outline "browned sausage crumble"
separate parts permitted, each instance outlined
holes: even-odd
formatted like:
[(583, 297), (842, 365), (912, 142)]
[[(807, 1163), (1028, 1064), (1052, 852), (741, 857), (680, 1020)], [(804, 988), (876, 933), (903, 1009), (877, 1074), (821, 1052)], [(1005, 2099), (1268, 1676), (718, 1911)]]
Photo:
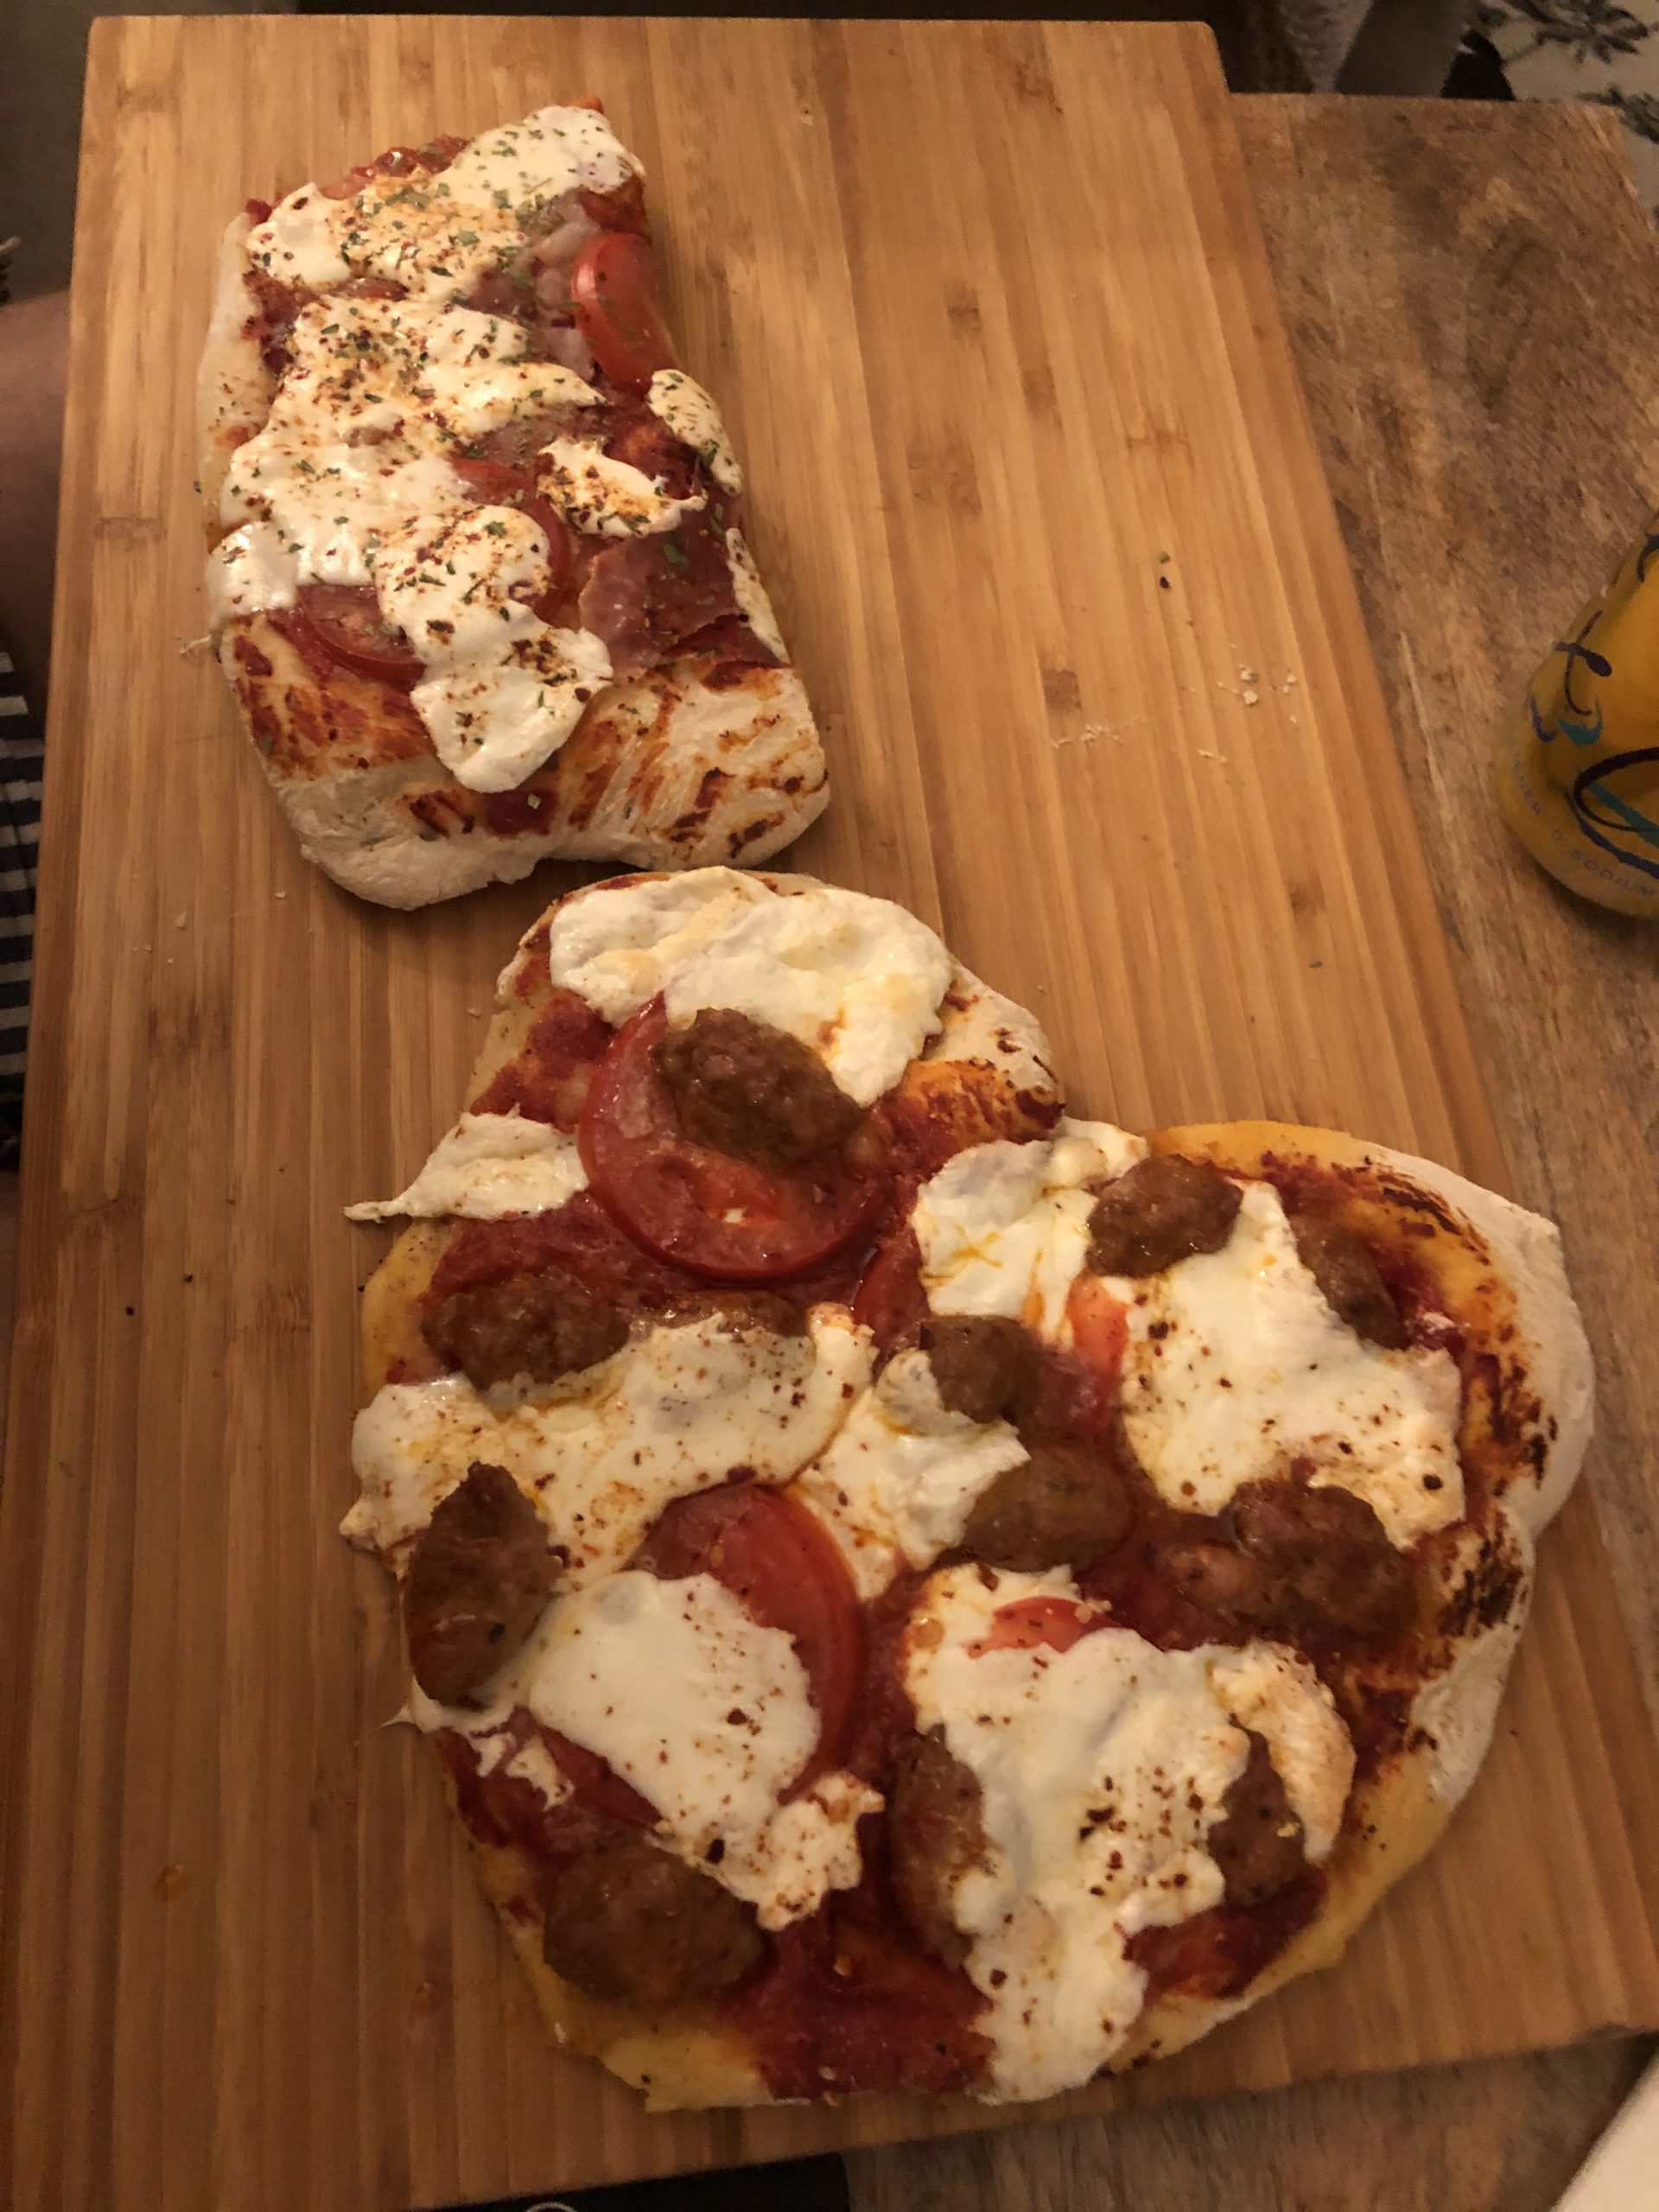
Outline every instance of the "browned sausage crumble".
[(988, 1565), (1033, 1573), (1064, 1566), (1083, 1570), (1101, 1558), (1126, 1535), (1134, 1510), (1118, 1471), (1104, 1456), (1077, 1445), (1027, 1440), (1027, 1459), (997, 1477), (976, 1501), (963, 1531), (962, 1548)]
[(650, 1842), (641, 1833), (620, 1832), (562, 1866), (550, 1888), (543, 1929), (543, 1956), (553, 1971), (592, 1996), (648, 2010), (711, 1998), (741, 1979), (760, 1962), (764, 1943), (752, 1910), (713, 1878)]
[(983, 1859), (988, 1848), (978, 1778), (950, 1753), (939, 1732), (907, 1737), (899, 1747), (889, 1799), (893, 1880), (900, 1907), (925, 1945), (948, 1967), (959, 1967), (968, 1955), (969, 1941), (955, 1925), (951, 1899), (959, 1878)]
[(1290, 1223), (1299, 1255), (1337, 1315), (1362, 1337), (1386, 1349), (1403, 1349), (1408, 1340), (1402, 1318), (1368, 1246), (1357, 1234), (1336, 1222), (1312, 1215), (1292, 1214)]
[(1220, 1249), (1229, 1239), (1243, 1197), (1241, 1186), (1214, 1168), (1179, 1158), (1154, 1155), (1140, 1161), (1102, 1192), (1090, 1215), (1088, 1265), (1096, 1274), (1140, 1277), (1159, 1273), (1185, 1258)]
[(1246, 1766), (1224, 1797), (1222, 1815), (1207, 1832), (1205, 1847), (1224, 1875), (1225, 1903), (1249, 1908), (1281, 1892), (1306, 1871), (1303, 1827), (1289, 1804), (1283, 1781), (1273, 1764), (1267, 1744), (1260, 1734), (1248, 1730), (1249, 1751)]
[(422, 1690), (442, 1705), (465, 1701), (520, 1649), (548, 1601), (557, 1564), (539, 1514), (504, 1467), (475, 1460), (464, 1480), (439, 1503), (414, 1549), (403, 1596), (412, 1671)]
[(773, 1167), (794, 1166), (845, 1141), (863, 1120), (863, 1110), (837, 1086), (822, 1058), (792, 1036), (731, 1008), (703, 1008), (682, 1029), (669, 1028), (653, 1049), (653, 1060), (688, 1135), (720, 1151)]
[(1416, 1605), (1416, 1580), (1410, 1561), (1394, 1547), (1370, 1503), (1341, 1488), (1281, 1478), (1260, 1480), (1241, 1486), (1222, 1521), (1219, 1537), (1177, 1545), (1166, 1553), (1164, 1564), (1184, 1595), (1208, 1613), (1243, 1625), (1301, 1632), (1334, 1631), (1367, 1639), (1394, 1637), (1408, 1627)]
[(627, 1337), (627, 1325), (619, 1312), (593, 1296), (572, 1277), (555, 1269), (535, 1274), (517, 1274), (453, 1293), (429, 1306), (421, 1324), (428, 1345), (448, 1367), (460, 1369), (480, 1390), (524, 1376), (543, 1383), (593, 1365), (619, 1350)]
[(944, 1408), (981, 1425), (1001, 1418), (1016, 1421), (1030, 1411), (1039, 1385), (1039, 1357), (1035, 1338), (1019, 1320), (998, 1316), (945, 1316), (931, 1314), (921, 1322), (918, 1341), (930, 1363), (940, 1399)]

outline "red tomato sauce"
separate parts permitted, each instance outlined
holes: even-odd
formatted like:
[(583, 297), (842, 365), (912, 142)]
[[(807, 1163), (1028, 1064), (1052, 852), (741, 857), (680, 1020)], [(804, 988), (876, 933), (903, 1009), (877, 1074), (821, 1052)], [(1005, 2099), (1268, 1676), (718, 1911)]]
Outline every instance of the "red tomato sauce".
[(1147, 2005), (1167, 1993), (1220, 1999), (1239, 1995), (1315, 1915), (1325, 1891), (1324, 1871), (1311, 1867), (1300, 1878), (1266, 1903), (1249, 1908), (1219, 1906), (1173, 1926), (1147, 1928), (1128, 1941), (1126, 1955), (1148, 1975)]
[(832, 1894), (817, 1913), (772, 1937), (767, 1958), (754, 1975), (720, 2002), (725, 2022), (751, 2041), (761, 2072), (774, 2096), (799, 2098), (871, 2089), (935, 2094), (963, 2087), (982, 2075), (989, 2047), (973, 2025), (986, 2001), (963, 1973), (948, 1969), (918, 1948), (893, 1897), (875, 1821), (867, 1820), (860, 1827), (866, 1874), (857, 1889)]

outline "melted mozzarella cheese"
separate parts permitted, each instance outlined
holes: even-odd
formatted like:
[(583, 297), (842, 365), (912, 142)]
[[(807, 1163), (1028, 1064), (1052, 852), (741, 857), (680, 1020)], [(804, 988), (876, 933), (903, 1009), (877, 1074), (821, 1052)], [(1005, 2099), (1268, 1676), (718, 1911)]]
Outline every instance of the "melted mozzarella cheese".
[(840, 1089), (861, 1105), (869, 1105), (898, 1081), (910, 1061), (940, 1027), (938, 1007), (950, 980), (950, 958), (935, 933), (893, 903), (825, 886), (750, 906), (673, 967), (664, 981), (665, 1006), (670, 1024), (683, 1027), (703, 1007), (733, 1008), (791, 1035), (820, 1055)]
[(1066, 1306), (1089, 1246), (1088, 1224), (1098, 1185), (1122, 1174), (1147, 1151), (1143, 1141), (1107, 1124), (1066, 1119), (1052, 1139), (1023, 1143), (999, 1140), (961, 1152), (922, 1187), (911, 1217), (922, 1254), (922, 1279), (931, 1306), (940, 1313), (1019, 1318), (1047, 1337), (1066, 1340)]
[(209, 596), (215, 620), (292, 604), (303, 582), (372, 587), (386, 622), (405, 632), (428, 671), (410, 696), (441, 757), (461, 782), (483, 791), (512, 788), (560, 747), (612, 672), (608, 652), (596, 635), (545, 625), (525, 602), (549, 584), (546, 539), (539, 527), (516, 507), (479, 507), (449, 461), (460, 444), (526, 410), (593, 400), (592, 388), (561, 367), (523, 359), (524, 333), (508, 319), (406, 302), (338, 298), (306, 308), (294, 327), (291, 360), (264, 428), (232, 455), (220, 512), (232, 529), (209, 563)]
[(619, 538), (667, 531), (706, 505), (706, 495), (699, 491), (684, 499), (666, 497), (659, 482), (630, 464), (606, 454), (597, 443), (558, 437), (543, 448), (538, 459), (538, 487), (577, 532)]
[(348, 1218), (358, 1221), (452, 1216), (479, 1219), (552, 1210), (588, 1185), (574, 1136), (543, 1122), (516, 1115), (462, 1114), (455, 1128), (441, 1139), (414, 1181), (396, 1198), (382, 1202), (365, 1202), (345, 1209)]
[(849, 1775), (831, 1775), (786, 1807), (779, 1797), (806, 1764), (819, 1736), (819, 1718), (806, 1671), (787, 1632), (759, 1624), (722, 1584), (702, 1573), (671, 1581), (640, 1571), (620, 1572), (551, 1608), (550, 1626), (523, 1680), (523, 1699), (537, 1719), (602, 1758), (655, 1807), (677, 1851), (756, 1906), (761, 1926), (774, 1929), (816, 1909), (828, 1889), (852, 1885), (860, 1873), (855, 1822), (882, 1800)]
[[(1045, 2096), (1089, 2081), (1127, 2037), (1143, 2006), (1145, 1974), (1127, 1955), (1128, 1940), (1141, 1929), (1183, 1921), (1221, 1902), (1224, 1884), (1205, 1842), (1248, 1758), (1249, 1744), (1216, 1677), (1254, 1712), (1246, 1688), (1262, 1688), (1223, 1647), (1163, 1653), (1126, 1629), (1099, 1628), (1068, 1649), (982, 1648), (995, 1611), (1020, 1598), (1075, 1595), (1069, 1574), (1001, 1574), (989, 1589), (972, 1567), (943, 1570), (928, 1583), (906, 1637), (906, 1677), (921, 1731), (935, 1728), (980, 1783), (986, 1851), (956, 1884), (953, 1916), (971, 1943), (965, 1969), (989, 2001), (979, 2024), (993, 2043), (991, 2094), (1024, 2099)], [(1292, 1663), (1275, 1681), (1274, 1696), (1289, 1712), (1273, 1724), (1283, 1741), (1305, 1733), (1333, 1771), (1317, 1782), (1284, 1777), (1294, 1802), (1318, 1802), (1351, 1776), (1351, 1750), (1317, 1680)]]
[(753, 556), (740, 531), (734, 527), (727, 530), (724, 539), (734, 590), (741, 612), (760, 642), (781, 662), (788, 660), (787, 651), (776, 616)]
[(656, 371), (651, 380), (646, 404), (682, 443), (695, 452), (715, 481), (734, 495), (742, 493), (741, 471), (721, 418), (710, 395), (682, 369)]
[(440, 758), (462, 784), (481, 791), (514, 788), (565, 742), (613, 671), (608, 650), (596, 634), (546, 625), (524, 601), (548, 586), (547, 543), (540, 526), (516, 508), (473, 507), (438, 525), (421, 521), (387, 534), (376, 557), (376, 586), (385, 617), (406, 632), (429, 671), (410, 694)]
[(1393, 1351), (1370, 1343), (1338, 1319), (1299, 1255), (1278, 1194), (1267, 1184), (1249, 1184), (1230, 1237), (1222, 1250), (1186, 1259), (1146, 1281), (1109, 1281), (1130, 1312), (1122, 1402), (1130, 1442), (1150, 1478), (1171, 1503), (1198, 1513), (1218, 1513), (1243, 1483), (1287, 1472), (1294, 1460), (1312, 1462), (1312, 1481), (1345, 1487), (1372, 1504), (1393, 1543), (1402, 1548), (1462, 1517), (1465, 1497), (1457, 1442), (1461, 1394), (1458, 1368), (1446, 1351), (1414, 1347)]
[(980, 1426), (942, 1406), (926, 1355), (914, 1351), (898, 1355), (856, 1403), (827, 1450), (801, 1473), (792, 1491), (830, 1531), (845, 1559), (861, 1600), (879, 1596), (904, 1565), (924, 1569), (960, 1538), (975, 1503), (998, 1476), (1028, 1457), (1014, 1428), (1003, 1420)]
[(671, 970), (747, 910), (776, 897), (766, 883), (728, 868), (712, 867), (677, 874), (596, 887), (564, 902), (555, 913), (549, 937), (549, 966), (553, 986), (573, 990), (607, 1022), (618, 1027), (661, 991)]
[(550, 936), (550, 969), (554, 984), (574, 989), (607, 1020), (618, 1024), (661, 991), (671, 1023), (683, 1027), (703, 1007), (730, 1007), (788, 1033), (819, 1053), (842, 1091), (866, 1106), (891, 1087), (940, 1024), (939, 1004), (950, 981), (950, 962), (935, 933), (891, 902), (817, 884), (785, 896), (730, 868), (711, 868), (671, 879), (607, 885), (569, 903), (556, 918)]
[(223, 538), (209, 562), (207, 580), (210, 626), (216, 630), (232, 617), (292, 606), (296, 595), (298, 575), (295, 558), (283, 536), (274, 523), (264, 521), (246, 524)]
[(522, 1723), (515, 1726), (515, 1713), (524, 1704), (524, 1675), (550, 1618), (550, 1608), (527, 1645), (484, 1688), (478, 1700), (466, 1706), (446, 1707), (435, 1700), (411, 1681), (402, 1713), (397, 1716), (426, 1734), (444, 1731), (466, 1738), (481, 1776), (499, 1771), (530, 1786), (550, 1809), (571, 1796), (571, 1785), (538, 1735), (524, 1736)]
[(611, 191), (640, 171), (602, 117), (589, 110), (550, 106), (519, 122), (482, 133), (442, 172), (371, 176), (356, 194), (336, 200), (309, 183), (288, 196), (248, 236), (249, 262), (284, 282), (327, 290), (354, 276), (382, 276), (404, 284), (412, 295), (441, 301), (465, 296), (481, 273), (497, 267), (525, 241), (521, 210), (553, 200), (576, 188)]
[(384, 1386), (355, 1421), (353, 1459), (361, 1492), (342, 1527), (350, 1540), (385, 1553), (424, 1527), (435, 1507), (479, 1459), (505, 1467), (531, 1499), (569, 1557), (560, 1587), (578, 1588), (622, 1565), (672, 1499), (719, 1484), (742, 1468), (763, 1482), (783, 1484), (823, 1449), (869, 1372), (868, 1338), (835, 1308), (817, 1307), (804, 1338), (721, 1327), (716, 1317), (650, 1331), (602, 1363), (528, 1395), (512, 1389), (480, 1395), (463, 1376)]

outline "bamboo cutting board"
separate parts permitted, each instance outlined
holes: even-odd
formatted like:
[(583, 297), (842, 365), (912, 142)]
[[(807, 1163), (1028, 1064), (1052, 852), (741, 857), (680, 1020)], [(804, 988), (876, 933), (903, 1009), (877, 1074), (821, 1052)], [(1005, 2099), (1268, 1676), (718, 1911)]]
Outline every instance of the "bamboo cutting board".
[[(1165, 27), (199, 19), (105, 22), (94, 33), (81, 193), (38, 1002), (0, 1585), (10, 1666), (1, 1708), (0, 1979), (12, 2203), (134, 2211), (425, 2204), (984, 2123), (995, 2114), (858, 2101), (836, 2112), (647, 2120), (624, 2090), (548, 2051), (410, 1732), (380, 1727), (402, 1693), (388, 1586), (332, 1534), (348, 1498), (356, 1291), (382, 1247), (339, 1217), (348, 1198), (397, 1187), (452, 1116), (506, 950), (560, 876), (410, 918), (357, 906), (298, 863), (210, 664), (179, 649), (201, 628), (188, 393), (217, 228), (236, 203), (440, 128), (468, 129), (591, 87), (647, 162), (685, 358), (721, 397), (749, 467), (760, 555), (827, 729), (838, 795), (799, 862), (916, 906), (969, 963), (1044, 1013), (1083, 1109), (1136, 1124), (1262, 1112), (1339, 1122), (1503, 1180), (1330, 508), (1284, 345), (1208, 36)], [(1291, 1991), (1181, 2059), (1069, 2108), (1496, 2051), (1659, 2021), (1659, 1770), (1585, 1495), (1547, 1542), (1535, 1623), (1478, 1792), (1437, 1856), (1386, 1904), (1340, 1969)]]

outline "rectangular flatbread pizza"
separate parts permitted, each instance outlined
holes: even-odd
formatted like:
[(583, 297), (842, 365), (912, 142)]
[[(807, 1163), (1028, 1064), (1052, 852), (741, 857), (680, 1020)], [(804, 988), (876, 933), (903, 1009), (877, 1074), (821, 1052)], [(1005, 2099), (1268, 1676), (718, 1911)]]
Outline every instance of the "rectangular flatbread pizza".
[(550, 107), (477, 137), (395, 149), (329, 184), (305, 183), (274, 206), (252, 200), (226, 231), (200, 382), (200, 470), (213, 539), (207, 582), (216, 650), (273, 786), (311, 860), (359, 896), (415, 906), (527, 874), (543, 858), (604, 858), (655, 868), (762, 861), (793, 840), (828, 801), (819, 738), (745, 537), (741, 468), (713, 399), (680, 365), (658, 305), (641, 168), (594, 104)]

